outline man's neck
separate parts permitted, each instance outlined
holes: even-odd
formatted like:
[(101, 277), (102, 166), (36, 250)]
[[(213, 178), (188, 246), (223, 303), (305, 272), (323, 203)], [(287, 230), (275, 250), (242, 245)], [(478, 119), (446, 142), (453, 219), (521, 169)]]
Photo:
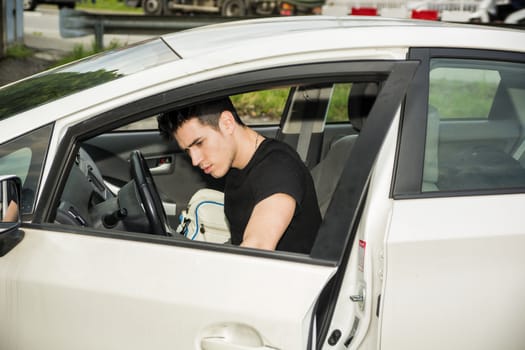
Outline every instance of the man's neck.
[(244, 127), (239, 129), (239, 133), (237, 139), (236, 148), (237, 152), (232, 163), (232, 167), (243, 170), (248, 164), (253, 157), (257, 149), (261, 143), (264, 137), (248, 127)]

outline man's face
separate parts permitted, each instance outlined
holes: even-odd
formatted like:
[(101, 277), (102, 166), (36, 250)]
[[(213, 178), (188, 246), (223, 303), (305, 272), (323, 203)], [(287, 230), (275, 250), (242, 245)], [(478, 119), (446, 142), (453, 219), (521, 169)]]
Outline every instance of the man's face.
[(193, 166), (198, 166), (204, 173), (209, 174), (215, 178), (220, 178), (226, 175), (232, 165), (234, 152), (231, 136), (224, 124), (220, 122), (218, 130), (208, 125), (203, 124), (196, 118), (192, 118), (185, 122), (175, 131), (174, 135), (180, 147), (187, 152), (191, 159)]

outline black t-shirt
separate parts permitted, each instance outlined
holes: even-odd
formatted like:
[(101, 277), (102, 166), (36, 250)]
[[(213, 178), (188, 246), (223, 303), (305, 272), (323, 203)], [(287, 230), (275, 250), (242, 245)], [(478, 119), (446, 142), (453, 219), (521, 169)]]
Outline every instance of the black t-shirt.
[(256, 204), (274, 194), (281, 193), (288, 194), (296, 200), (296, 209), (291, 222), (277, 246), (277, 250), (309, 254), (315, 240), (321, 221), (321, 217), (313, 181), (309, 171), (297, 154), (291, 147), (284, 143), (271, 139), (265, 139), (261, 144), (245, 168), (241, 170), (233, 168), (229, 171), (226, 177), (225, 198), (225, 213), (230, 225), (232, 243), (238, 245), (242, 242), (245, 229)]

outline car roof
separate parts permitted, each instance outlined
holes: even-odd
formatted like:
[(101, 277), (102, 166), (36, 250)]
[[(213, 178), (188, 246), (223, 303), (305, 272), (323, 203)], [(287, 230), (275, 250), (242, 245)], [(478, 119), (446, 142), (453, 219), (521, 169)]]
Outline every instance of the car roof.
[(232, 53), (239, 48), (244, 51), (242, 56), (246, 57), (246, 48), (250, 48), (253, 58), (283, 53), (283, 46), (286, 46), (288, 53), (305, 51), (305, 43), (315, 42), (311, 49), (324, 49), (382, 47), (453, 47), (525, 51), (522, 41), (525, 33), (518, 30), (482, 25), (462, 24), (420, 20), (357, 16), (334, 17), (324, 16), (292, 16), (247, 20), (217, 24), (165, 35), (163, 39), (182, 58), (194, 57), (220, 51)]

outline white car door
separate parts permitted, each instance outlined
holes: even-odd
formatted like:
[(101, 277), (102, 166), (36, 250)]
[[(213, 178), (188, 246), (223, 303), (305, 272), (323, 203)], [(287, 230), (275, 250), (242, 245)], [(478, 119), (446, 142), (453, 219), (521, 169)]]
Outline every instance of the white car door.
[(525, 263), (525, 219), (522, 213), (525, 202), (524, 134), (525, 58), (523, 54), (445, 50), (411, 52), (424, 63), (416, 78), (430, 83), (429, 91), (422, 89), (408, 93), (404, 128), (391, 219), (385, 250), (385, 284), (382, 297), (381, 349), (524, 349), (525, 337), (521, 326), (525, 323), (525, 306), (520, 297), (525, 291), (525, 281), (521, 277)]
[[(323, 324), (329, 324), (342, 281), (353, 274), (338, 270), (352, 245), (359, 210), (373, 164), (415, 69), (417, 62), (359, 62), (304, 65), (257, 72), (265, 83), (302, 79), (327, 79), (343, 74), (363, 77), (363, 72), (385, 79), (380, 93), (343, 172), (343, 179), (339, 184), (310, 256), (279, 252), (267, 252), (135, 233), (108, 231), (53, 224), (53, 209), (64, 181), (60, 178), (75, 155), (74, 141), (89, 131), (115, 121), (98, 118), (70, 128), (61, 141), (51, 169), (31, 223), (21, 226), (25, 237), (12, 250), (4, 252), (0, 265), (0, 346), (7, 349), (212, 349), (315, 349), (331, 332)], [(245, 74), (167, 93), (153, 98), (169, 100), (170, 96), (188, 96), (229, 84), (235, 89), (253, 80), (253, 74)], [(125, 111), (144, 109), (144, 101), (114, 112), (126, 115)], [(319, 311), (320, 295), (323, 305), (327, 305), (323, 312)], [(328, 284), (332, 276), (337, 276), (336, 284)]]
[(2, 347), (24, 349), (119, 349), (153, 349), (176, 348), (183, 349), (259, 348), (306, 349), (311, 316), (319, 290), (336, 270), (334, 266), (277, 259), (255, 258), (250, 255), (234, 254), (122, 239), (91, 236), (26, 227), (24, 240), (1, 260), (0, 274), (8, 283), (2, 289)]

